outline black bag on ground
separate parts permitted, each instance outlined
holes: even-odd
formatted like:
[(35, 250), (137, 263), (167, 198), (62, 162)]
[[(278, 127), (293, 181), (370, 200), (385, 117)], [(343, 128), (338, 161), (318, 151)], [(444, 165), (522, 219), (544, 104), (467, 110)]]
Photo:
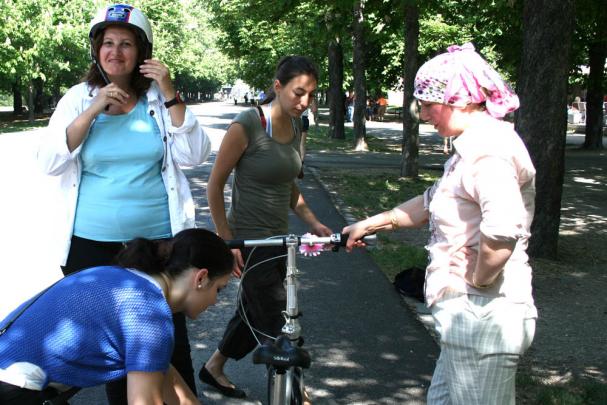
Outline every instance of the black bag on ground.
[(417, 267), (412, 267), (402, 271), (396, 275), (393, 284), (398, 292), (406, 296), (414, 298), (421, 302), (424, 302), (425, 269), (421, 269)]

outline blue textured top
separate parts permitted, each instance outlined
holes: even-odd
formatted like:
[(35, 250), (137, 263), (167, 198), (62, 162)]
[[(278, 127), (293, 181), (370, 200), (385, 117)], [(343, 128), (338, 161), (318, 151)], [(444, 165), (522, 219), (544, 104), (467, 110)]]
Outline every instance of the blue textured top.
[(164, 157), (164, 148), (158, 124), (147, 112), (147, 98), (143, 96), (133, 109), (126, 114), (116, 115), (100, 114), (91, 127), (81, 152), (82, 174), (75, 217), (74, 232), (76, 236), (98, 241), (127, 241), (137, 237), (156, 239), (171, 237), (171, 231), (167, 192), (161, 174), (162, 161)]
[[(29, 308), (22, 314), (0, 339), (0, 368), (6, 368), (16, 362), (28, 362), (38, 366), (46, 372), (48, 378), (45, 385), (51, 382), (80, 387), (90, 387), (125, 377), (129, 371), (155, 372), (168, 370), (174, 343), (174, 330), (171, 311), (158, 285), (143, 277), (123, 268), (107, 266), (88, 269), (64, 278), (46, 292)], [(10, 314), (0, 324), (4, 325), (14, 314)]]

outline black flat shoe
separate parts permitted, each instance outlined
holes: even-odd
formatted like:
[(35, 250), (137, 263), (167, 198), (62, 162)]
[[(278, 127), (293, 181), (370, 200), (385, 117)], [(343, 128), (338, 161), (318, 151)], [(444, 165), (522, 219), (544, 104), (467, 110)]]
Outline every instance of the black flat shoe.
[(222, 394), (227, 397), (243, 399), (246, 398), (246, 393), (242, 390), (238, 388), (234, 388), (221, 385), (217, 381), (209, 372), (203, 364), (200, 370), (199, 375), (199, 379), (203, 382), (215, 388)]

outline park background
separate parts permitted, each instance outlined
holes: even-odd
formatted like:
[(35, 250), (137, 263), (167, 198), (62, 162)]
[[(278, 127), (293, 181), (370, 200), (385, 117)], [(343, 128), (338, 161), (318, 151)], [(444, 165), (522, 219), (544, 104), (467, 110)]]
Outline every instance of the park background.
[[(274, 66), (281, 56), (301, 53), (314, 59), (321, 70), (318, 97), (325, 113), (317, 148), (344, 149), (361, 153), (383, 147), (367, 131), (362, 97), (357, 98), (353, 125), (345, 124), (344, 98), (348, 90), (373, 97), (394, 92), (404, 97), (399, 104), (391, 98), (394, 120), (402, 120), (402, 139), (391, 146), (391, 152), (401, 154), (401, 165), (393, 175), (397, 182), (423, 181), (425, 173), (421, 171), (419, 125), (409, 112), (413, 74), (423, 62), (455, 43), (473, 42), (477, 50), (508, 79), (521, 98), (521, 111), (511, 118), (528, 146), (537, 169), (537, 209), (530, 251), (537, 260), (553, 260), (550, 265), (562, 272), (563, 252), (577, 256), (568, 239), (563, 243), (563, 205), (563, 192), (569, 175), (565, 166), (567, 129), (583, 133), (582, 149), (593, 152), (588, 160), (597, 172), (585, 178), (586, 191), (604, 190), (603, 99), (605, 92), (605, 57), (607, 53), (607, 3), (603, 0), (524, 0), (334, 1), (216, 1), (174, 1), (151, 0), (131, 2), (148, 14), (154, 27), (154, 56), (168, 64), (178, 87), (192, 103), (208, 101), (223, 89), (232, 87), (239, 79), (252, 89), (266, 89), (271, 85)], [(2, 1), (0, 12), (0, 104), (4, 106), (0, 122), (2, 132), (46, 125), (49, 113), (64, 92), (81, 79), (89, 64), (88, 24), (94, 12), (107, 1)], [(578, 234), (585, 228), (593, 229), (593, 237), (582, 241), (588, 245), (576, 259), (589, 258), (591, 266), (604, 267), (605, 258), (592, 250), (604, 249), (605, 214), (599, 215), (576, 219)], [(586, 101), (585, 125), (568, 127), (567, 112), (576, 96)], [(557, 394), (574, 398), (585, 390), (585, 381)], [(388, 198), (403, 199), (393, 186)], [(599, 312), (605, 310), (604, 299), (595, 305)]]

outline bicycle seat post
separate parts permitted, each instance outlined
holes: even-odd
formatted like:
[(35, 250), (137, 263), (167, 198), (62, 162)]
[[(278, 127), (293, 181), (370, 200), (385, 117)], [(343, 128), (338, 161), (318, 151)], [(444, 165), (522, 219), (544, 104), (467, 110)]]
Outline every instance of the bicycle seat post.
[(298, 270), (296, 264), (296, 251), (298, 244), (298, 240), (297, 236), (291, 234), (286, 237), (286, 244), (288, 252), (287, 261), (287, 273), (285, 282), (286, 284), (287, 299), (286, 310), (283, 314), (286, 322), (281, 331), (288, 336), (291, 341), (299, 339), (301, 332), (301, 326), (298, 319), (299, 313), (297, 298), (297, 282)]

